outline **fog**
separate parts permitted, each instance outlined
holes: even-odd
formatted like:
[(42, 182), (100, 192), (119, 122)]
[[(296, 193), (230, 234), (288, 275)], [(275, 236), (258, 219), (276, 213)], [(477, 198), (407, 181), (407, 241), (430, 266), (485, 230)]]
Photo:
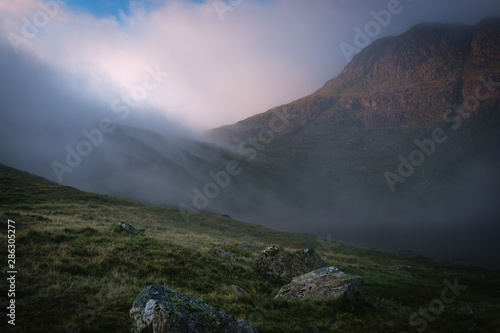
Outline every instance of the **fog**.
[[(387, 9), (389, 1), (301, 1), (295, 0), (243, 1), (222, 14), (215, 9), (212, 2), (176, 1), (157, 2), (152, 7), (133, 1), (122, 16), (95, 16), (91, 9), (61, 3), (45, 16), (47, 20), (33, 30), (33, 22), (44, 9), (37, 0), (3, 1), (0, 5), (0, 163), (31, 172), (65, 185), (163, 206), (177, 207), (181, 202), (193, 207), (193, 188), (201, 188), (210, 181), (209, 172), (224, 170), (230, 160), (240, 161), (243, 172), (241, 177), (232, 178), (231, 185), (202, 210), (223, 214), (285, 230), (306, 232), (367, 246), (395, 250), (409, 248), (438, 259), (461, 256), (488, 266), (496, 259), (499, 248), (494, 246), (500, 213), (496, 206), (500, 185), (494, 163), (490, 160), (462, 166), (460, 179), (435, 198), (429, 197), (424, 206), (402, 201), (393, 196), (374, 197), (362, 184), (341, 189), (313, 174), (302, 173), (291, 185), (279, 170), (262, 169), (259, 163), (244, 163), (244, 158), (206, 139), (201, 130), (233, 123), (312, 93), (339, 73), (348, 61), (340, 46), (343, 42), (355, 46), (355, 28), (364, 26), (374, 18), (370, 12)], [(456, 22), (474, 24), (483, 16), (500, 15), (500, 2), (486, 1), (400, 1), (401, 10), (373, 39), (401, 33), (421, 22)], [(98, 143), (86, 147), (81, 141), (91, 141), (85, 131)], [(67, 149), (80, 152), (80, 160)]]

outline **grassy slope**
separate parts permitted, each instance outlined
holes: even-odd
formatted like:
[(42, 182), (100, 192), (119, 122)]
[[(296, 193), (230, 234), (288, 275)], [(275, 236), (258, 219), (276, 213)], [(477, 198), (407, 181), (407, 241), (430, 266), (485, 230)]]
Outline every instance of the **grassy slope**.
[[(500, 306), (499, 273), (480, 269), (470, 269), (442, 266), (422, 257), (408, 258), (385, 252), (351, 246), (343, 243), (319, 239), (312, 235), (287, 233), (212, 215), (192, 215), (189, 224), (178, 211), (146, 206), (116, 198), (88, 193), (57, 185), (28, 174), (0, 166), (0, 220), (10, 219), (26, 224), (27, 228), (18, 228), (16, 236), (17, 276), (16, 289), (17, 319), (15, 328), (7, 324), (4, 318), (0, 323), (0, 330), (12, 332), (130, 332), (131, 323), (128, 313), (136, 296), (147, 284), (161, 284), (197, 297), (242, 319), (248, 319), (262, 332), (314, 332), (313, 324), (320, 332), (382, 332), (417, 331), (408, 324), (410, 315), (421, 308), (427, 309), (432, 300), (439, 298), (444, 287), (443, 280), (457, 278), (460, 284), (469, 287), (433, 321), (428, 323), (427, 332), (498, 332)], [(329, 265), (338, 266), (346, 272), (363, 276), (366, 285), (367, 303), (362, 306), (336, 302), (285, 302), (272, 299), (282, 285), (276, 280), (259, 276), (252, 267), (254, 250), (242, 246), (240, 242), (249, 242), (260, 248), (277, 243), (289, 250), (315, 248)], [(125, 233), (116, 226), (119, 221), (146, 226), (146, 236)], [(232, 271), (223, 265), (228, 260), (208, 251), (216, 246), (236, 256)], [(2, 272), (6, 272), (6, 226), (2, 224), (0, 249)], [(388, 273), (392, 269), (409, 265), (413, 267), (411, 277)], [(0, 281), (0, 307), (5, 310), (7, 282), (4, 277)], [(230, 287), (233, 283), (249, 291), (249, 296), (237, 297)], [(466, 316), (459, 309), (470, 304), (478, 313), (477, 318)], [(200, 250), (181, 246), (194, 243)], [(20, 209), (19, 205), (29, 205), (32, 210)]]

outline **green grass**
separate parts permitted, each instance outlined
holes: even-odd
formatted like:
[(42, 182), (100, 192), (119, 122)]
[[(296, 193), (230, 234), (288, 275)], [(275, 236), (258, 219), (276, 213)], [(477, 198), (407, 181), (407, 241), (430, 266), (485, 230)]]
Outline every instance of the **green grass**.
[[(16, 263), (18, 272), (16, 283), (16, 327), (8, 325), (4, 317), (0, 323), (1, 332), (130, 332), (131, 324), (128, 313), (136, 296), (149, 284), (160, 284), (196, 297), (241, 319), (248, 319), (262, 332), (349, 332), (417, 332), (408, 322), (412, 313), (428, 308), (431, 301), (440, 298), (444, 279), (451, 281), (455, 278), (468, 288), (433, 321), (428, 322), (427, 332), (499, 332), (500, 293), (499, 289), (500, 273), (492, 271), (443, 266), (423, 257), (408, 258), (386, 252), (352, 246), (341, 242), (323, 240), (311, 235), (282, 232), (213, 215), (191, 215), (188, 223), (177, 210), (145, 206), (137, 203), (60, 186), (0, 165), (0, 217), (2, 221), (9, 219), (28, 225), (16, 230)], [(282, 284), (273, 278), (260, 276), (252, 267), (254, 250), (241, 246), (240, 242), (249, 242), (261, 249), (276, 243), (288, 250), (314, 248), (329, 265), (336, 266), (348, 273), (363, 276), (368, 301), (362, 305), (339, 302), (308, 301), (302, 302), (277, 301), (274, 297)], [(6, 226), (2, 224), (0, 252), (3, 276), (0, 280), (0, 311), (6, 311), (8, 286), (6, 279), (7, 237)], [(147, 227), (145, 235), (128, 234), (118, 228), (119, 221)], [(225, 267), (226, 258), (210, 252), (215, 246), (236, 256), (231, 269)], [(411, 265), (411, 277), (388, 273), (392, 269)], [(462, 314), (460, 307), (471, 305), (479, 314), (474, 318)], [(247, 296), (240, 297), (230, 288), (234, 283), (249, 291)], [(200, 250), (189, 249), (185, 244), (195, 244)], [(23, 209), (20, 205), (27, 205), (32, 209)]]

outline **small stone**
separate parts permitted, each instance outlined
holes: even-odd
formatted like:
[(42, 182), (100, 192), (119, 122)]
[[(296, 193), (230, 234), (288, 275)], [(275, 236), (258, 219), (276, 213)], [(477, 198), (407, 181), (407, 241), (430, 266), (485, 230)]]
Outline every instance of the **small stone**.
[(461, 311), (466, 315), (475, 317), (477, 314), (474, 308), (473, 308), (469, 305), (467, 305), (463, 307), (462, 306)]
[(257, 250), (257, 249), (253, 244), (245, 242), (244, 242), (240, 244), (251, 249)]
[(140, 234), (141, 232), (129, 224), (121, 221), (120, 220), (119, 225), (121, 229), (130, 233), (136, 234)]
[(234, 256), (227, 252), (217, 248), (215, 248), (210, 251), (213, 253), (215, 253), (222, 256), (226, 257), (226, 258), (231, 260), (235, 260)]
[(194, 250), (199, 250), (199, 247), (195, 245), (191, 244), (184, 244), (181, 246), (190, 248)]
[(393, 270), (389, 270), (388, 272), (390, 273), (397, 274), (405, 276), (412, 276), (410, 272), (409, 271), (413, 267), (409, 266), (407, 266), (405, 267), (397, 268)]

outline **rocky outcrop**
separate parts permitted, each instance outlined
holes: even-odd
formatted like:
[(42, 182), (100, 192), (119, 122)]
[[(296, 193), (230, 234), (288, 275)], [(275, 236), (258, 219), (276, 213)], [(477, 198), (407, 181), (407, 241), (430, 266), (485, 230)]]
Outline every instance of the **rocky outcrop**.
[(279, 245), (275, 245), (264, 250), (254, 259), (254, 268), (262, 274), (274, 277), (286, 283), (290, 282), (294, 277), (319, 268), (326, 266), (325, 262), (321, 258), (313, 249), (306, 249), (290, 253), (285, 252)]
[[(498, 55), (500, 51), (500, 18), (484, 18), (475, 27), (461, 24), (419, 24), (401, 35), (377, 40), (357, 54), (337, 77), (329, 81), (320, 89), (312, 94), (281, 107), (294, 118), (287, 126), (286, 132), (294, 132), (305, 127), (337, 129), (352, 126), (360, 128), (398, 128), (410, 126), (420, 126), (442, 120), (444, 111), (456, 104), (460, 105), (467, 98), (475, 95), (479, 84), (478, 77), (486, 78), (491, 74), (493, 82), (500, 82), (500, 59)], [(219, 137), (229, 142), (240, 142), (257, 129), (267, 127), (276, 111), (272, 109), (239, 122), (235, 125), (227, 126), (212, 131), (215, 137)], [(474, 113), (474, 117), (481, 117), (484, 112), (494, 108), (500, 97), (500, 88), (494, 92), (483, 89), (482, 94), (491, 93), (486, 101), (482, 101), (481, 109)]]
[(352, 301), (356, 303), (361, 303), (365, 301), (364, 286), (364, 282), (362, 278), (358, 276), (350, 275), (346, 274), (335, 267), (325, 267), (296, 277), (288, 284), (282, 287), (275, 298), (291, 300), (295, 301), (307, 299), (318, 300), (324, 300), (328, 301), (340, 299)]
[(133, 321), (133, 327), (132, 332), (137, 333), (165, 333), (169, 332), (210, 333), (216, 332), (227, 333), (258, 333), (257, 329), (247, 321), (237, 320), (235, 317), (208, 305), (204, 302), (195, 298), (168, 288), (164, 286), (150, 285), (144, 289), (136, 299), (130, 311), (130, 316)]

